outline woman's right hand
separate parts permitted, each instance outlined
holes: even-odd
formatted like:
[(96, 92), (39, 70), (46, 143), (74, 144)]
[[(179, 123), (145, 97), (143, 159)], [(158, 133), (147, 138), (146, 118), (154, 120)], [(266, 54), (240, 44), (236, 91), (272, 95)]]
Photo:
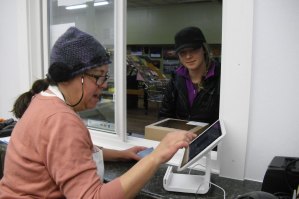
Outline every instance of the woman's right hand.
[(158, 161), (158, 164), (162, 164), (166, 162), (172, 158), (173, 156), (180, 148), (187, 147), (189, 144), (197, 135), (191, 132), (181, 130), (169, 133), (162, 139), (160, 143), (150, 155), (157, 161)]
[(134, 198), (136, 195), (145, 185), (156, 172), (160, 165), (168, 161), (180, 148), (187, 147), (190, 142), (196, 137), (196, 134), (186, 131), (179, 130), (174, 132), (168, 133), (160, 143), (155, 149), (155, 150), (144, 158), (139, 161), (128, 171), (121, 176), (120, 180), (125, 196), (124, 198)]

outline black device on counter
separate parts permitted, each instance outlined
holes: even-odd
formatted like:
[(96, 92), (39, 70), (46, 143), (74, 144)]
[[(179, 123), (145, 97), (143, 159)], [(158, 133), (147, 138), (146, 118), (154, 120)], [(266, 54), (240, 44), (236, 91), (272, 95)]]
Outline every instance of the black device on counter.
[(5, 137), (10, 136), (14, 127), (16, 123), (16, 121), (14, 119), (10, 118), (11, 119), (8, 119), (2, 122), (0, 122), (0, 137)]
[(268, 167), (268, 168), (265, 174), (262, 185), (262, 191), (275, 194), (279, 193), (283, 193), (292, 195), (294, 190), (297, 190), (299, 183), (299, 158), (297, 157), (289, 157), (275, 156)]

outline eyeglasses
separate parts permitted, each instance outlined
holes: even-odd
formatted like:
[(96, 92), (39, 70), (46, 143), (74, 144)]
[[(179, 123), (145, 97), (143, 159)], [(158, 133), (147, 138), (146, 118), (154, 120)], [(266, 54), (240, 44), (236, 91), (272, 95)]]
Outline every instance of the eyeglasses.
[(107, 74), (103, 76), (93, 75), (95, 74), (93, 74), (86, 73), (84, 74), (88, 76), (96, 79), (96, 84), (99, 86), (103, 85), (109, 78), (110, 76)]

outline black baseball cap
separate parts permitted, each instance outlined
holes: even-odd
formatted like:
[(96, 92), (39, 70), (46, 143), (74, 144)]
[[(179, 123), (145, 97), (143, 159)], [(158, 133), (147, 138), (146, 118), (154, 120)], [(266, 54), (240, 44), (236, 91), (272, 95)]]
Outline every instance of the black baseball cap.
[(199, 28), (195, 27), (188, 27), (184, 28), (175, 34), (175, 49), (176, 53), (177, 53), (183, 49), (186, 48), (200, 48), (205, 41), (206, 43), (206, 40), (202, 32)]

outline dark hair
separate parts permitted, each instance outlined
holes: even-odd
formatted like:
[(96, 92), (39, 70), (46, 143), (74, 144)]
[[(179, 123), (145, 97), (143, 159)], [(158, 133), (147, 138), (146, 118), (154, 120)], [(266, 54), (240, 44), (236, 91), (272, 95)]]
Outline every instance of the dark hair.
[(13, 108), (11, 112), (15, 115), (16, 118), (21, 118), (24, 113), (28, 107), (31, 101), (32, 97), (36, 94), (46, 90), (47, 89), (49, 85), (49, 81), (46, 79), (39, 79), (34, 82), (31, 89), (28, 91), (20, 95), (15, 102), (13, 106)]
[(206, 64), (207, 70), (207, 72), (210, 66), (211, 60), (212, 62), (212, 57), (210, 56), (210, 52), (209, 45), (207, 43), (203, 43), (202, 47), (204, 51), (204, 57)]

